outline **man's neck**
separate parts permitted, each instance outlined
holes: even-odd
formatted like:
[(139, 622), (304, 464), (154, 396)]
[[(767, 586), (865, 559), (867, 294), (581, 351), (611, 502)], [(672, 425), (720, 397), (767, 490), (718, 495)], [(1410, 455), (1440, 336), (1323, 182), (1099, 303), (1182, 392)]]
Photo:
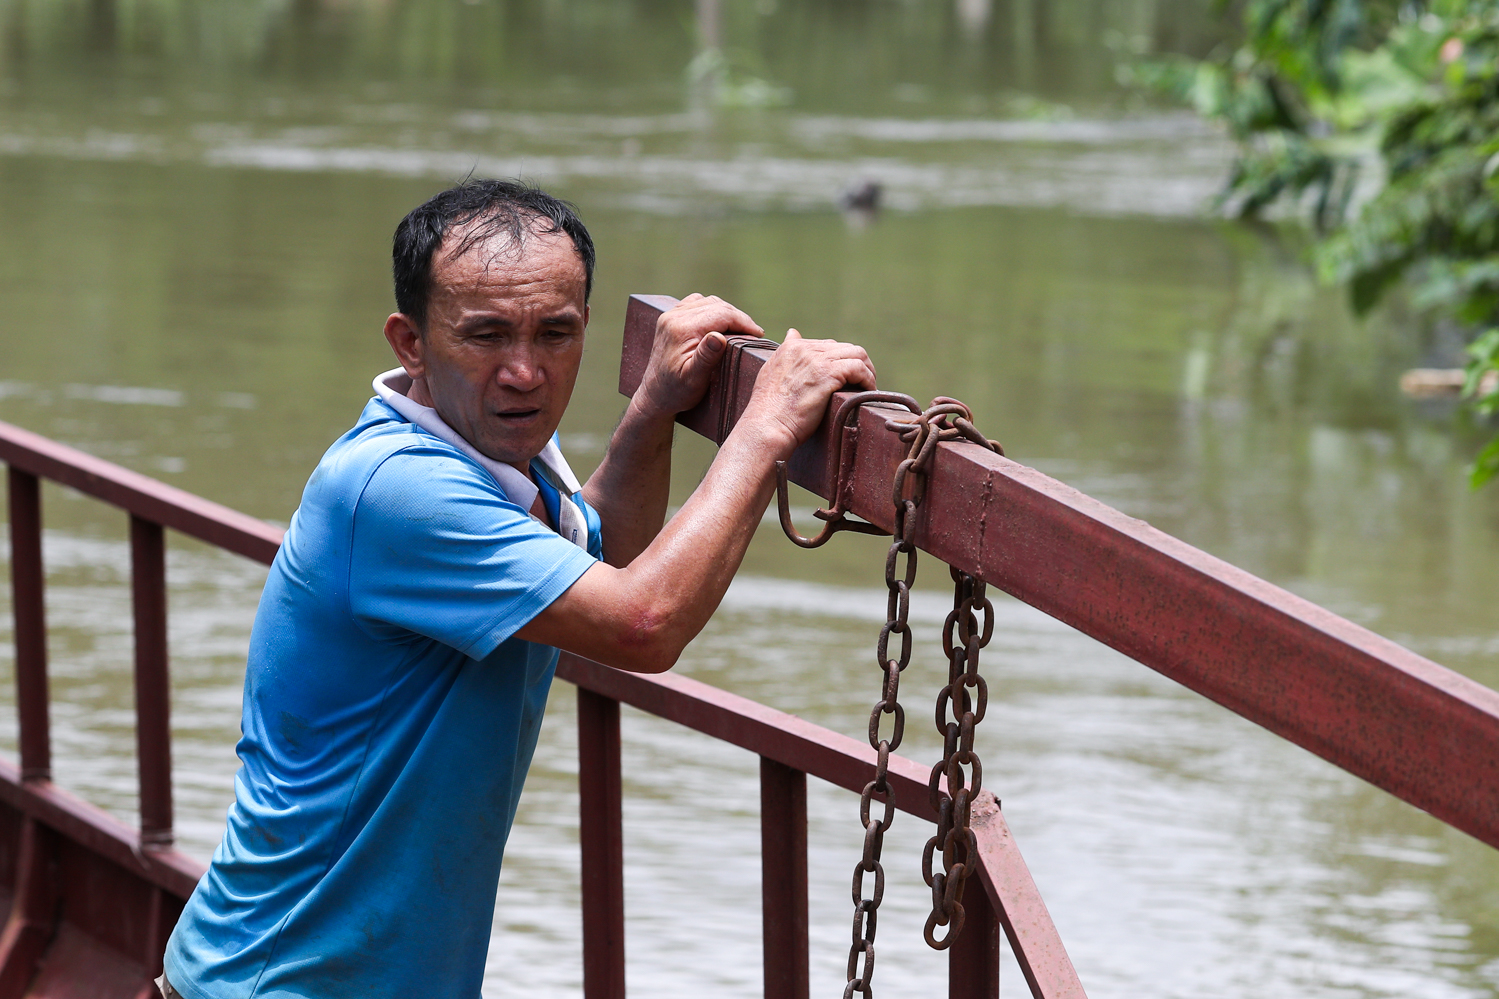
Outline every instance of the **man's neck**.
[[(441, 416), (427, 388), (424, 378), (414, 378), (405, 395), (413, 402), (438, 412), (439, 417)], [(535, 481), (529, 461), (524, 462), (508, 462), (504, 463), (518, 470), (529, 479)], [(477, 445), (470, 439), (469, 444), (479, 450)], [(457, 428), (453, 428), (455, 432), (462, 434)], [(543, 520), (547, 519), (543, 512)], [(537, 503), (541, 503), (538, 497)]]
[(428, 408), (437, 409), (426, 387), (424, 378), (412, 379), (411, 385), (405, 395), (414, 402)]

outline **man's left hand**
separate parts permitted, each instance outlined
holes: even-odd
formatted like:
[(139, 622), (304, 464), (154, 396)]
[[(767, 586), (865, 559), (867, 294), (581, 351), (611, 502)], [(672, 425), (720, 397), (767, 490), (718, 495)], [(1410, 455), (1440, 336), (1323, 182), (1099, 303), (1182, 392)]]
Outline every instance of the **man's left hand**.
[(659, 317), (651, 354), (636, 397), (637, 403), (651, 413), (672, 416), (691, 408), (701, 400), (727, 344), (726, 333), (763, 336), (764, 330), (745, 313), (719, 298), (693, 293)]

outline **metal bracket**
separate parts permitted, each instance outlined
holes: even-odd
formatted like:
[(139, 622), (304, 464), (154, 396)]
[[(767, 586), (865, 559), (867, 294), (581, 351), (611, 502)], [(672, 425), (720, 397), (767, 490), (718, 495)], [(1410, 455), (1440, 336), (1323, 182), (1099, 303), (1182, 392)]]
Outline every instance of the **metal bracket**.
[(872, 390), (854, 393), (843, 400), (833, 419), (836, 435), (834, 451), (838, 456), (830, 507), (816, 510), (813, 515), (826, 523), (821, 532), (813, 538), (802, 536), (792, 524), (789, 502), (786, 461), (776, 461), (777, 499), (780, 524), (789, 540), (800, 547), (809, 549), (819, 547), (841, 530), (877, 536), (889, 536), (888, 532), (866, 522), (846, 520), (851, 478), (847, 473), (856, 459), (858, 428), (855, 423), (859, 409), (865, 404), (877, 402), (900, 406), (919, 416), (923, 411), (914, 398), (906, 394)]

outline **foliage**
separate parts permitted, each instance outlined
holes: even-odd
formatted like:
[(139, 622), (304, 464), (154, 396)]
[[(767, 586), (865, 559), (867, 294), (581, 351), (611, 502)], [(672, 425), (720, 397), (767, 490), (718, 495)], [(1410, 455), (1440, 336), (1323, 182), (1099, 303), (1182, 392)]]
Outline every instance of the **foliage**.
[[(1490, 372), (1499, 372), (1499, 329), (1490, 329), (1468, 347), (1471, 358), (1464, 395), (1475, 400), (1474, 405), (1481, 415), (1492, 416), (1499, 412), (1499, 390), (1492, 387), (1486, 392), (1481, 392), (1480, 386), (1484, 381), (1493, 382), (1496, 377)], [(1472, 472), (1472, 479), (1475, 487), (1499, 476), (1499, 436), (1497, 436), (1477, 455)]]
[[(1355, 310), (1366, 311), (1397, 281), (1411, 281), (1414, 303), (1477, 332), (1499, 324), (1499, 0), (1248, 0), (1243, 9), (1245, 41), (1227, 55), (1199, 63), (1184, 60), (1135, 71), (1146, 82), (1169, 88), (1226, 124), (1241, 148), (1220, 203), (1240, 215), (1252, 216), (1277, 203), (1288, 203), (1307, 213), (1318, 236), (1315, 261), (1323, 279), (1347, 283)], [(1499, 330), (1491, 329), (1473, 341), (1465, 395), (1479, 416), (1499, 414), (1499, 395), (1480, 396), (1499, 369)], [(1498, 436), (1482, 453), (1471, 474), (1475, 486), (1499, 474)]]

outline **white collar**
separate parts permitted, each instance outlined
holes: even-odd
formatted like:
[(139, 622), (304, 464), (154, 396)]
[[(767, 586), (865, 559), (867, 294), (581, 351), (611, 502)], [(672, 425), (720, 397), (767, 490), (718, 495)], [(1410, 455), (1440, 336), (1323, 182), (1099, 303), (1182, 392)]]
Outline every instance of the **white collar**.
[[(530, 478), (510, 465), (495, 461), (482, 454), (445, 422), (435, 409), (417, 403), (406, 396), (413, 382), (403, 369), (398, 367), (378, 375), (373, 382), (373, 389), (379, 398), (407, 420), (457, 448), (477, 462), (489, 472), (509, 500), (528, 512), (534, 503), (539, 490)], [(560, 492), (567, 499), (582, 488), (562, 454), (554, 436), (536, 458), (565, 489)]]

